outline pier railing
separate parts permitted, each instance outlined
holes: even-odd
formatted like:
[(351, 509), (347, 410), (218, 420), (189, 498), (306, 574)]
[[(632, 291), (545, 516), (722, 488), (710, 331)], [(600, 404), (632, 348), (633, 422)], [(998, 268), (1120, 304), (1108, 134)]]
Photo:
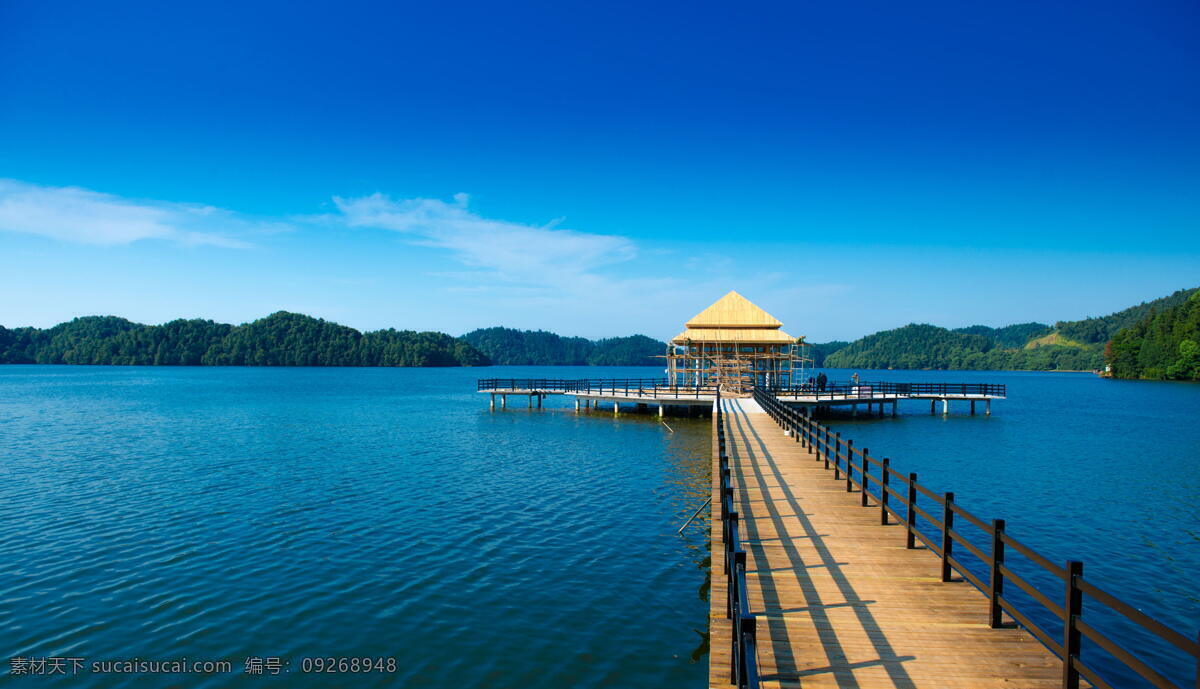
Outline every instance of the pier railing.
[(760, 686), (757, 667), (757, 651), (756, 616), (748, 612), (748, 603), (746, 581), (746, 553), (742, 545), (739, 526), (739, 515), (735, 508), (730, 464), (726, 449), (725, 428), (719, 390), (714, 408), (714, 423), (717, 438), (718, 468), (720, 475), (720, 501), (722, 517), (724, 559), (727, 595), (727, 617), (730, 621), (732, 650), (731, 657), (730, 682), (738, 688), (756, 689)]
[[(1084, 640), (1090, 641), (1156, 689), (1184, 689), (1125, 648), (1083, 618), (1085, 597), (1113, 613), (1180, 650), (1193, 659), (1196, 686), (1200, 688), (1200, 639), (1185, 636), (1084, 579), (1082, 561), (1069, 560), (1059, 565), (1008, 534), (1003, 519), (982, 520), (955, 501), (954, 492), (937, 493), (918, 482), (917, 473), (905, 474), (892, 467), (889, 458), (880, 459), (800, 412), (786, 405), (767, 390), (755, 389), (754, 397), (761, 407), (832, 472), (834, 480), (845, 480), (846, 492), (860, 491), (862, 506), (879, 510), (881, 526), (893, 519), (905, 529), (907, 548), (916, 548), (918, 541), (941, 560), (941, 580), (949, 582), (955, 572), (985, 594), (987, 601), (985, 613), (992, 629), (1002, 626), (1005, 612), (1063, 661), (1063, 689), (1079, 689), (1081, 678), (1100, 689), (1126, 686), (1109, 682), (1081, 658)], [(1063, 592), (1057, 601), (1011, 569), (1011, 554), (1018, 554), (1061, 583)], [(1063, 624), (1058, 638), (1033, 619), (1029, 608), (1015, 604), (1010, 584)], [(986, 577), (974, 573), (963, 563), (960, 546), (980, 561), (988, 569)], [(987, 546), (976, 545), (961, 532), (967, 525), (981, 531)], [(923, 519), (938, 531), (933, 537), (918, 528), (918, 519)]]
[[(619, 394), (656, 398), (661, 397), (698, 397), (715, 394), (717, 385), (676, 385), (665, 377), (655, 378), (596, 379), (533, 379), (499, 378), (481, 379), (477, 380), (477, 391), (483, 392), (562, 393)], [(829, 383), (821, 389), (815, 385), (771, 386), (765, 389), (780, 396), (800, 396), (820, 400), (858, 399), (871, 398), (951, 397), (1002, 398), (1006, 396), (1006, 386), (1002, 384), (982, 383), (925, 383), (862, 382), (858, 383)]]
[(605, 379), (483, 379), (477, 380), (477, 392), (502, 392), (519, 391), (523, 393), (576, 393), (637, 396), (651, 398), (698, 398), (715, 394), (716, 385), (675, 385), (665, 378)]
[(829, 399), (875, 397), (900, 398), (923, 397), (953, 397), (957, 396), (983, 398), (988, 397), (1001, 398), (1006, 397), (1006, 388), (1005, 384), (981, 383), (937, 383), (865, 382), (855, 383), (829, 383), (822, 387), (812, 384), (806, 384), (786, 386), (769, 386), (764, 388), (778, 396), (793, 396), (814, 397), (818, 400)]

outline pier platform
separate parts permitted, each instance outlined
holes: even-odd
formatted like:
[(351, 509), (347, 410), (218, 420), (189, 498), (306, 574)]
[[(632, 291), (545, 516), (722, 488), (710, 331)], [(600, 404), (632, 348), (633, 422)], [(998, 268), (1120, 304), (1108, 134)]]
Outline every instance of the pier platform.
[[(711, 385), (673, 385), (665, 379), (578, 379), (480, 379), (477, 384), (477, 392), (489, 394), (491, 407), (507, 408), (509, 396), (526, 397), (527, 407), (540, 406), (547, 395), (562, 395), (576, 398), (575, 406), (619, 410), (622, 403), (656, 406), (661, 416), (668, 407), (696, 407), (710, 409), (717, 396), (717, 388)], [(1007, 398), (1005, 385), (982, 383), (921, 383), (863, 382), (859, 383), (834, 383), (820, 389), (809, 386), (771, 388), (779, 401), (798, 407), (817, 408), (848, 407), (856, 416), (861, 406), (864, 413), (884, 415), (887, 411), (896, 416), (899, 402), (909, 400), (929, 400), (932, 414), (940, 401), (942, 414), (950, 414), (950, 402), (966, 402), (972, 415), (981, 402), (983, 414), (991, 414), (991, 401)]]

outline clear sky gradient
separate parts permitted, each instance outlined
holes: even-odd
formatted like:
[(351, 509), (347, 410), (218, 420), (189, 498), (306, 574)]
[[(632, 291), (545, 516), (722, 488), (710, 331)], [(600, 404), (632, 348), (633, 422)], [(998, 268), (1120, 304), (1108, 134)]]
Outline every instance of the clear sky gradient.
[(0, 324), (45, 326), (83, 314), (117, 314), (147, 323), (197, 316), (237, 323), (286, 308), (366, 329), (390, 327), (461, 332), (494, 324), (596, 337), (640, 332), (662, 338), (723, 293), (735, 288), (814, 341), (848, 339), (915, 321), (955, 326), (1073, 319), (1103, 314), (1200, 283), (1200, 10), (1194, 2), (994, 3), (363, 3), (6, 2), (0, 10)]

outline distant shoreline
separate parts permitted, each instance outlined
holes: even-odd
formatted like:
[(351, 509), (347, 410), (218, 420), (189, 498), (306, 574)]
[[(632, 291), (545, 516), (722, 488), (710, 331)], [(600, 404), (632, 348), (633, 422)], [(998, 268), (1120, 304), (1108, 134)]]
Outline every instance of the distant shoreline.
[[(360, 368), (366, 369), (389, 368), (470, 368), (479, 369), (516, 367), (557, 368), (661, 368), (661, 364), (539, 364), (533, 363), (507, 364), (453, 364), (395, 365), (317, 364), (313, 365), (301, 364), (153, 364), (37, 362), (0, 362), (0, 366), (79, 367), (110, 368), (324, 368), (337, 369)], [(854, 368), (826, 367), (818, 366), (809, 370), (868, 371), (972, 372), (1089, 373), (1103, 377), (1099, 371), (1070, 369), (930, 369), (870, 368), (864, 367)]]

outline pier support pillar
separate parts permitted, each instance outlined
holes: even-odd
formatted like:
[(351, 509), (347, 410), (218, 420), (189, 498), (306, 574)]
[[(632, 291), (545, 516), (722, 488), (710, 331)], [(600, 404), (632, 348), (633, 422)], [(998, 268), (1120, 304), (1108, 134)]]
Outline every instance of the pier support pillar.
[(857, 417), (858, 415), (858, 404), (856, 403), (852, 405), (852, 417)]
[(532, 394), (528, 396), (528, 402), (527, 407), (531, 409), (533, 408), (533, 404), (534, 394), (533, 396)]
[(576, 397), (574, 403), (574, 407), (577, 413), (580, 409), (580, 404), (579, 399), (580, 398)]
[(658, 415), (661, 419), (665, 414), (665, 405), (660, 403), (658, 406)]
[(985, 403), (985, 415), (986, 415), (990, 416), (991, 412), (991, 399), (987, 399)]
[(976, 402), (975, 400), (971, 400), (970, 407), (970, 415), (974, 416), (976, 413)]
[(619, 414), (619, 403), (615, 401), (613, 403), (613, 413), (615, 414)]
[(501, 398), (501, 405), (503, 409), (507, 409), (507, 395), (502, 393)]
[(491, 392), (490, 397), (490, 409), (493, 410), (495, 409), (495, 394)]
[(543, 400), (543, 395), (539, 394), (538, 397), (537, 406), (540, 410), (542, 408)]
[(944, 398), (943, 401), (943, 415), (948, 415), (949, 411), (949, 398)]
[(931, 415), (935, 413), (935, 408), (936, 400), (932, 399), (930, 401), (930, 413)]
[(898, 401), (893, 400), (891, 406), (891, 417), (897, 417), (897, 405)]

